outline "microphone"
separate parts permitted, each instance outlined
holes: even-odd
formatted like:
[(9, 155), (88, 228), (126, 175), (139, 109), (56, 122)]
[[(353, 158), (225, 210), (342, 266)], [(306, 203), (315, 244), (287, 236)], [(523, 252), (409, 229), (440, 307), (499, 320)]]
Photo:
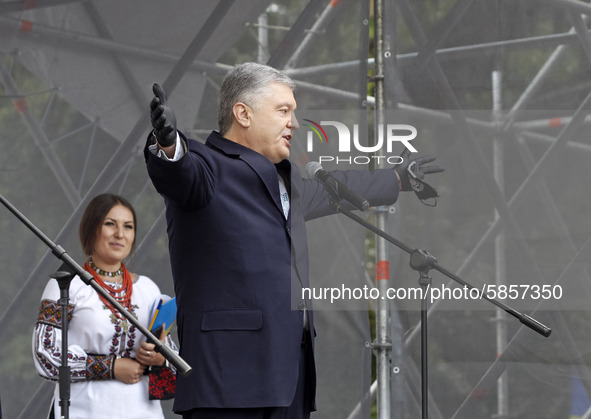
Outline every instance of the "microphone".
[(331, 193), (337, 196), (338, 198), (346, 200), (358, 209), (362, 211), (366, 211), (370, 205), (367, 200), (349, 188), (343, 183), (335, 178), (328, 172), (322, 169), (321, 163), (315, 162), (309, 162), (306, 166), (305, 170), (307, 179), (317, 178), (327, 189)]

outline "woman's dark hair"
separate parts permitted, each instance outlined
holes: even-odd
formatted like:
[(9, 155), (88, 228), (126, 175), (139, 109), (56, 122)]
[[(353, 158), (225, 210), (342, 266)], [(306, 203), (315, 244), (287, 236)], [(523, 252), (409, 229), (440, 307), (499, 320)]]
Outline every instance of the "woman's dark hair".
[[(88, 256), (92, 254), (96, 240), (106, 216), (113, 207), (117, 205), (121, 205), (129, 209), (133, 216), (134, 228), (137, 232), (137, 223), (135, 210), (131, 204), (124, 198), (118, 195), (106, 193), (97, 196), (90, 201), (85, 210), (79, 226), (79, 236), (84, 254)], [(133, 241), (130, 254), (134, 252), (136, 241), (136, 236)]]

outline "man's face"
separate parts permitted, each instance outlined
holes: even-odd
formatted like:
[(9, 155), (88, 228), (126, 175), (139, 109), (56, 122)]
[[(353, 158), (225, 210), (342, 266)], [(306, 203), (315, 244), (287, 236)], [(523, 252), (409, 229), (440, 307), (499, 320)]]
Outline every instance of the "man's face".
[(295, 116), (296, 102), (291, 88), (283, 84), (273, 82), (269, 87), (270, 94), (260, 100), (260, 102), (254, 108), (250, 108), (251, 112), (251, 124), (248, 130), (248, 141), (249, 147), (266, 157), (274, 164), (278, 163), (283, 160), (289, 158), (290, 154), (290, 143), (292, 136), (292, 131), (300, 127)]

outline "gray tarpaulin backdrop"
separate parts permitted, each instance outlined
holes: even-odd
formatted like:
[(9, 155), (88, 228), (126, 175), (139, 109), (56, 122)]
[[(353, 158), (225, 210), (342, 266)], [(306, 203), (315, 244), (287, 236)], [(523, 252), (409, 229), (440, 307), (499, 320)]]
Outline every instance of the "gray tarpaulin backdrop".
[[(542, 337), (482, 299), (470, 298), (439, 272), (432, 272), (429, 318), (429, 401), (431, 418), (582, 418), (591, 406), (591, 338), (589, 273), (591, 220), (589, 115), (591, 86), (591, 35), (588, 28), (591, 5), (578, 0), (384, 0), (384, 78), (389, 119), (416, 127), (419, 135), (411, 141), (421, 155), (433, 154), (446, 172), (429, 178), (441, 193), (436, 207), (423, 206), (412, 193), (404, 193), (395, 207), (384, 209), (387, 230), (412, 248), (426, 249), (443, 266), (478, 288), (490, 291), (511, 308), (533, 316), (553, 329), (549, 338)], [(82, 263), (76, 231), (83, 207), (95, 195), (109, 190), (127, 196), (138, 210), (140, 243), (129, 267), (153, 278), (167, 295), (172, 292), (162, 201), (147, 179), (141, 149), (149, 129), (148, 106), (154, 81), (164, 85), (177, 115), (179, 129), (200, 140), (217, 127), (215, 102), (218, 85), (230, 66), (246, 61), (264, 62), (288, 72), (298, 84), (297, 98), (301, 128), (293, 139), (293, 160), (302, 166), (323, 156), (325, 169), (369, 169), (362, 151), (338, 152), (337, 130), (323, 122), (336, 111), (356, 112), (360, 141), (367, 145), (374, 141), (373, 40), (374, 3), (356, 0), (142, 1), (0, 0), (0, 193), (47, 235)], [(341, 214), (309, 223), (313, 288), (343, 291), (337, 300), (317, 299), (318, 418), (370, 417), (376, 377), (372, 372), (372, 322), (377, 300), (354, 297), (356, 292), (374, 284), (377, 260), (372, 235)], [(36, 375), (29, 346), (41, 293), (49, 276), (60, 264), (47, 247), (8, 211), (0, 207), (0, 328), (3, 337), (0, 361), (0, 398), (5, 418), (43, 418), (54, 387)], [(419, 301), (410, 292), (418, 287), (418, 274), (408, 266), (408, 256), (392, 245), (388, 253), (391, 306), (391, 418), (420, 417)], [(391, 158), (402, 151), (400, 142), (388, 153), (385, 144), (376, 154)], [(313, 121), (324, 127), (326, 139), (312, 130)], [(359, 214), (374, 223), (376, 211)], [(166, 401), (167, 417), (175, 417)]]

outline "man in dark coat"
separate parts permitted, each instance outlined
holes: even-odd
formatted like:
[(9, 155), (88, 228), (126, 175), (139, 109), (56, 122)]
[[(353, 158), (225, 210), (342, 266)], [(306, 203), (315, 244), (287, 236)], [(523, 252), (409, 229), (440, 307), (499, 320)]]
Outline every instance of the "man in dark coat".
[[(219, 110), (219, 132), (213, 131), (204, 144), (187, 138), (176, 130), (176, 119), (163, 90), (155, 84), (151, 110), (153, 130), (146, 145), (145, 154), (149, 176), (166, 203), (170, 257), (178, 308), (177, 323), (181, 357), (192, 366), (193, 372), (187, 377), (178, 377), (173, 410), (187, 418), (307, 418), (315, 408), (314, 324), (309, 302), (302, 300), (302, 288), (309, 287), (305, 221), (333, 213), (325, 187), (315, 179), (302, 179), (298, 169), (289, 162), (291, 134), (299, 127), (295, 114), (294, 82), (282, 73), (268, 66), (249, 63), (235, 67), (226, 77), (220, 89)], [(333, 172), (334, 176), (368, 199), (371, 205), (387, 205), (396, 201), (405, 174), (390, 170)]]

